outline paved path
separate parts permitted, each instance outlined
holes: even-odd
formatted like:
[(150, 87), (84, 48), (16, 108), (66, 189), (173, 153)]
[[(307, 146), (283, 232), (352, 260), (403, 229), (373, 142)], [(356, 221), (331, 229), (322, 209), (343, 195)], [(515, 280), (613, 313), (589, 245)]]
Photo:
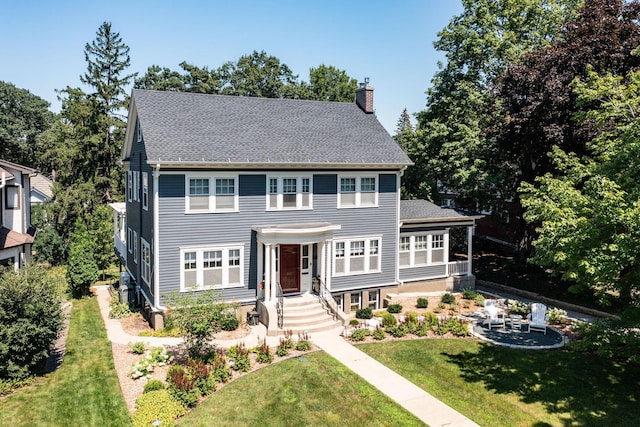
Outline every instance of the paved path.
[[(338, 328), (330, 331), (313, 334), (311, 338), (312, 342), (333, 357), (409, 411), (421, 420), (432, 427), (441, 426), (458, 427), (477, 426), (477, 424), (435, 398), (406, 379), (356, 348), (344, 340), (340, 335), (342, 328)], [(120, 321), (108, 318), (110, 297), (108, 286), (96, 287), (96, 292), (102, 316), (105, 323), (108, 337), (111, 342), (121, 344), (127, 344), (131, 342), (144, 341), (150, 346), (174, 346), (182, 344), (182, 338), (166, 338), (133, 336), (126, 333), (122, 327)], [(266, 335), (266, 328), (262, 325), (251, 327), (251, 333), (241, 339), (249, 348), (258, 344)], [(226, 348), (236, 344), (240, 340), (213, 340), (216, 345)], [(269, 345), (274, 347), (278, 345), (280, 337), (266, 337)]]

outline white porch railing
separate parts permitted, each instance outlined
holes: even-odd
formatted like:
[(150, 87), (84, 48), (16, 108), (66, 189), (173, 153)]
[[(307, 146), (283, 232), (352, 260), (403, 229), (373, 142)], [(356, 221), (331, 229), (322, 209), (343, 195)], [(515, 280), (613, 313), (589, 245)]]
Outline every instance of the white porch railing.
[(118, 234), (114, 234), (114, 247), (116, 251), (121, 257), (125, 257), (126, 255), (126, 242), (123, 242)]
[(469, 272), (469, 261), (455, 261), (447, 263), (447, 276), (456, 276), (467, 275)]

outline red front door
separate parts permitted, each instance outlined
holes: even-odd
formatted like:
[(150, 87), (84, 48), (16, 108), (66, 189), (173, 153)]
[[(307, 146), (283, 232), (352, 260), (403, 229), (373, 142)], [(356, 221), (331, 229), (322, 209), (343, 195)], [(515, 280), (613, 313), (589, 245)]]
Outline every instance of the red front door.
[(300, 291), (300, 245), (280, 245), (280, 284), (283, 290), (283, 293), (291, 293)]

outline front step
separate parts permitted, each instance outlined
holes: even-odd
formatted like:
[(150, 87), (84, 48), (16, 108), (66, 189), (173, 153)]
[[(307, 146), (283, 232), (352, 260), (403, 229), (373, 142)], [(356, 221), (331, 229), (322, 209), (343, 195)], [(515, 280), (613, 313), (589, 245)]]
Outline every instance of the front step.
[(283, 328), (278, 331), (279, 334), (289, 330), (295, 335), (306, 332), (309, 333), (326, 331), (342, 326), (340, 321), (334, 320), (332, 315), (327, 312), (316, 296), (308, 294), (283, 298), (284, 305), (283, 316)]

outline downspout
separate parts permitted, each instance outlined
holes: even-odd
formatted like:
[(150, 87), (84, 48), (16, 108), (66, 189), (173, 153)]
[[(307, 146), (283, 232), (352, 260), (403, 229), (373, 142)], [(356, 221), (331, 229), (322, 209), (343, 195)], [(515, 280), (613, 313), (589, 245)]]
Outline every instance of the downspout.
[(153, 294), (154, 302), (154, 307), (156, 310), (160, 308), (160, 301), (159, 270), (159, 212), (159, 186), (160, 164), (157, 164), (153, 172), (153, 199), (154, 203), (153, 210), (153, 250), (154, 264), (153, 273), (154, 281), (153, 279), (154, 290)]

